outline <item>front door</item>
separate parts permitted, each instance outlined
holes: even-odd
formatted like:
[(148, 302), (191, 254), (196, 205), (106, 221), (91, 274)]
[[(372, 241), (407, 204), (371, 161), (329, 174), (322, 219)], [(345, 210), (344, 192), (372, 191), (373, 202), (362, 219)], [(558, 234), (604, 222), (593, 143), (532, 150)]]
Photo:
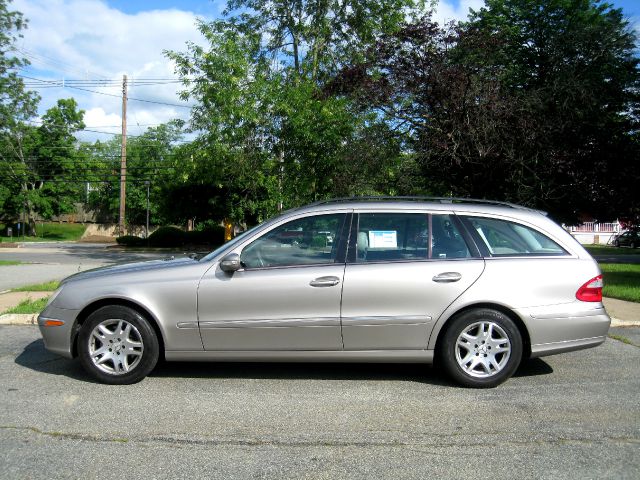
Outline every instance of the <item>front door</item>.
[(343, 233), (346, 214), (335, 214), (304, 216), (276, 226), (248, 244), (238, 248), (243, 268), (231, 274), (223, 272), (218, 265), (210, 269), (201, 281), (198, 292), (199, 326), (205, 349), (223, 351), (308, 350), (342, 350), (340, 319), (341, 292), (344, 273), (344, 251)]

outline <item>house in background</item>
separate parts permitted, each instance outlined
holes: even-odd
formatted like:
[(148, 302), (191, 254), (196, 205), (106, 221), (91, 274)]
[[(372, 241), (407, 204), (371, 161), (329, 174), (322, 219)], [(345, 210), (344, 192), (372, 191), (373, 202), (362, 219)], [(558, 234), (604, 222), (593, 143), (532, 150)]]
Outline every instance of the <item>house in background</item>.
[(608, 223), (601, 223), (593, 221), (588, 222), (584, 222), (578, 225), (572, 226), (562, 225), (576, 240), (582, 244), (600, 244), (604, 245), (608, 244), (612, 244), (614, 237), (625, 230), (625, 229), (619, 221)]

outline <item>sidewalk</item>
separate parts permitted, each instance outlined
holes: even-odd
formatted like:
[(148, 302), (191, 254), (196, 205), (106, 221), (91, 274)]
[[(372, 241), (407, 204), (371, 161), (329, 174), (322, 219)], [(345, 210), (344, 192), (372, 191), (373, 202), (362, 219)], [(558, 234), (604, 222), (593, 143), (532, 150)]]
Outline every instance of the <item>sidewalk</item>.
[(625, 326), (640, 326), (640, 303), (624, 301), (605, 297), (603, 303), (608, 313), (612, 319), (612, 327)]
[[(33, 324), (34, 314), (18, 315), (14, 314), (10, 315), (2, 315), (2, 312), (14, 307), (26, 299), (37, 300), (51, 295), (54, 292), (8, 292), (4, 293), (0, 293), (0, 324)], [(603, 303), (612, 320), (611, 327), (640, 326), (640, 303), (631, 302), (608, 298), (604, 298)]]
[(5, 311), (18, 305), (25, 300), (36, 300), (50, 296), (54, 292), (48, 292), (6, 292), (0, 294), (0, 325), (33, 325), (37, 324), (37, 314), (1, 314)]

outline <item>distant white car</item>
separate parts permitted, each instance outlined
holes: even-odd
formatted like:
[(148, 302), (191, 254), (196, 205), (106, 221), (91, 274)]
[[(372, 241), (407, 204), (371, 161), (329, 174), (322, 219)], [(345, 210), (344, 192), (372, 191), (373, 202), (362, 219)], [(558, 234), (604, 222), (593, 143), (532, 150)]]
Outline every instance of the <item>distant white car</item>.
[(469, 387), (494, 387), (512, 376), (523, 358), (543, 356), (597, 346), (605, 341), (610, 322), (602, 304), (602, 278), (597, 263), (568, 233), (540, 212), (510, 204), (473, 200), (410, 198), (360, 198), (320, 202), (284, 213), (242, 234), (200, 260), (189, 258), (114, 266), (80, 273), (65, 279), (37, 320), (47, 348), (67, 357), (78, 357), (87, 371), (102, 382), (123, 385), (141, 380), (153, 369), (160, 355), (169, 360), (256, 361), (439, 362), (454, 380)]

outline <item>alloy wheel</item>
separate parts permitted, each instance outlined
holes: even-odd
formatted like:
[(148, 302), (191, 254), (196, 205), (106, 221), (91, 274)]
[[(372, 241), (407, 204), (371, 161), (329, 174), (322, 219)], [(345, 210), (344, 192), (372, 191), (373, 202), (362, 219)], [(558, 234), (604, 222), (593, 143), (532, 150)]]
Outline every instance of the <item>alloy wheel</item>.
[(504, 369), (508, 362), (511, 354), (511, 343), (504, 329), (496, 323), (487, 321), (482, 321), (468, 325), (458, 336), (455, 347), (455, 357), (458, 364), (465, 373), (473, 377), (480, 378), (492, 377)]
[(88, 350), (91, 361), (100, 371), (113, 375), (124, 375), (137, 367), (143, 357), (144, 347), (142, 337), (137, 328), (126, 320), (118, 319), (107, 319), (98, 324), (92, 331), (88, 341)]

